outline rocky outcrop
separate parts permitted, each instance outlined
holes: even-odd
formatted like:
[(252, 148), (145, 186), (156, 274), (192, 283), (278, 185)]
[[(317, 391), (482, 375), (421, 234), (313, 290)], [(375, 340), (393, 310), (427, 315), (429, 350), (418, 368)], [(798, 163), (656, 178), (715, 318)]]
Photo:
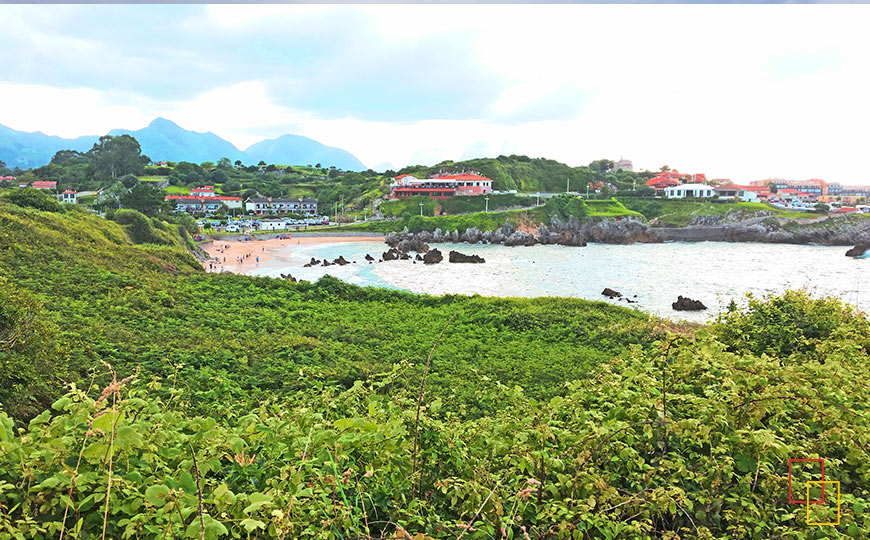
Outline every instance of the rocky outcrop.
[(619, 292), (609, 288), (605, 288), (602, 292), (601, 294), (608, 297), (612, 299), (615, 298), (621, 298), (623, 295)]
[(848, 250), (845, 255), (851, 257), (858, 257), (862, 256), (870, 249), (870, 245), (864, 244), (859, 244)]
[(435, 264), (439, 263), (443, 260), (443, 256), (441, 252), (437, 249), (432, 249), (425, 254), (422, 258), (424, 264)]
[(333, 262), (333, 264), (343, 266), (351, 263), (342, 257), (344, 256), (338, 256), (340, 257), (336, 259)]
[(676, 302), (672, 303), (672, 309), (679, 311), (696, 311), (705, 310), (708, 308), (700, 301), (681, 296), (679, 296)]
[(463, 254), (459, 252), (451, 250), (448, 255), (448, 261), (451, 263), (485, 263), (485, 259), (477, 255), (469, 255)]
[(366, 254), (364, 259), (370, 262), (371, 262), (375, 260), (370, 254)]
[(319, 265), (321, 261), (316, 259), (313, 256), (310, 261), (302, 266), (306, 267), (310, 267)]
[(456, 230), (446, 232), (439, 229), (413, 234), (406, 230), (387, 235), (386, 243), (402, 252), (415, 251), (422, 254), (429, 250), (429, 243), (462, 242), (473, 244), (503, 244), (509, 246), (551, 245), (584, 246), (589, 242), (616, 244), (649, 243), (668, 241), (713, 241), (840, 245), (870, 245), (870, 220), (860, 216), (824, 218), (818, 221), (804, 220), (800, 223), (793, 221), (781, 221), (764, 211), (747, 216), (739, 212), (731, 212), (721, 216), (697, 216), (690, 226), (678, 228), (653, 228), (642, 222), (634, 219), (605, 220), (581, 223), (572, 216), (565, 220), (553, 216), (548, 224), (538, 226), (537, 230), (526, 229), (519, 231), (508, 221), (494, 230), (486, 231), (470, 228), (461, 233)]
[(297, 282), (297, 279), (290, 274), (286, 274), (281, 273), (280, 275), (282, 279), (284, 279), (294, 283)]

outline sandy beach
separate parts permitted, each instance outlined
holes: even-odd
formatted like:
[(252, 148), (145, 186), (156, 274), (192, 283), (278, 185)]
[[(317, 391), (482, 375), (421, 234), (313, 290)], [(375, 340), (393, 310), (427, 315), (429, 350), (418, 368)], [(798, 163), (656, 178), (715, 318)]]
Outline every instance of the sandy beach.
[(293, 236), (288, 239), (272, 238), (261, 240), (256, 239), (252, 236), (250, 241), (237, 241), (217, 240), (200, 246), (212, 257), (202, 263), (205, 270), (209, 272), (219, 273), (225, 270), (234, 273), (246, 273), (274, 261), (276, 258), (285, 259), (292, 254), (294, 246), (305, 246), (336, 243), (361, 242), (369, 241), (382, 242), (384, 237), (380, 235), (364, 236), (309, 236)]

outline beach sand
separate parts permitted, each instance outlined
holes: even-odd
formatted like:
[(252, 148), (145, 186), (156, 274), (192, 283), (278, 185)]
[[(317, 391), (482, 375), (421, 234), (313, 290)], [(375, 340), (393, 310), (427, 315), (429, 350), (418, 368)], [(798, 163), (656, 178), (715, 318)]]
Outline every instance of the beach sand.
[(370, 236), (294, 236), (288, 239), (271, 238), (263, 240), (253, 239), (249, 241), (214, 241), (200, 246), (212, 257), (202, 263), (205, 270), (214, 273), (219, 273), (225, 270), (234, 273), (247, 273), (259, 267), (267, 265), (275, 259), (286, 260), (293, 252), (293, 247), (335, 243), (360, 242), (372, 241), (383, 242), (384, 236), (374, 235)]

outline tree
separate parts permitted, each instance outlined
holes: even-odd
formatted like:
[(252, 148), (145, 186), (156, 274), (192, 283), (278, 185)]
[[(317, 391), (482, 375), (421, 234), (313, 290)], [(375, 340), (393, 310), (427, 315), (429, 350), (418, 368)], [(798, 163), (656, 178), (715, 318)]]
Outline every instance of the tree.
[(600, 173), (606, 173), (614, 169), (615, 165), (614, 161), (606, 159), (600, 159), (590, 163), (588, 168), (595, 172)]
[(775, 194), (776, 193), (778, 192), (778, 189), (775, 183), (771, 182), (767, 186), (770, 192)]
[(226, 157), (222, 157), (218, 162), (217, 164), (217, 168), (220, 169), (224, 170), (228, 170), (232, 168), (232, 163), (230, 159)]
[(50, 163), (54, 165), (65, 166), (83, 163), (88, 163), (89, 161), (86, 155), (81, 152), (73, 150), (59, 150), (52, 158)]
[(242, 168), (243, 164), (241, 160), (236, 160), (234, 164), (236, 168)]
[(8, 169), (7, 165), (4, 161), (0, 160), (0, 175), (7, 176), (10, 174), (10, 170)]
[(125, 134), (116, 137), (108, 135), (102, 136), (86, 154), (91, 159), (92, 175), (100, 179), (114, 179), (127, 174), (140, 175), (144, 173), (144, 166), (150, 161), (148, 157), (142, 155), (139, 143), (134, 137)]
[(818, 213), (828, 213), (830, 210), (830, 206), (824, 203), (820, 202), (819, 202), (814, 205), (814, 209), (813, 212)]
[(660, 172), (666, 172), (670, 171), (670, 167), (668, 165), (664, 165), (660, 168)]
[(215, 184), (223, 184), (227, 182), (229, 178), (226, 172), (222, 169), (218, 168), (213, 171), (209, 176), (210, 181)]
[(215, 163), (210, 161), (205, 161), (200, 164), (201, 168), (206, 170), (210, 169), (215, 168)]
[(130, 174), (127, 174), (119, 179), (125, 188), (129, 189), (135, 186), (138, 182), (138, 178), (134, 175)]
[(146, 215), (153, 216), (159, 212), (164, 202), (164, 197), (161, 190), (155, 188), (145, 183), (137, 183), (128, 192), (121, 195), (119, 200), (123, 206), (140, 212)]

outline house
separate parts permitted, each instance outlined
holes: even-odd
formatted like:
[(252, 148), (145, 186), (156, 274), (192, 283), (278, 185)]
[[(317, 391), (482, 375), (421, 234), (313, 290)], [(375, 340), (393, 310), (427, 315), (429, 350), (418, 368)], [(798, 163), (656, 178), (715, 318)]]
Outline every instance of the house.
[(814, 202), (818, 199), (818, 195), (796, 189), (781, 189), (777, 192), (781, 199), (798, 200), (802, 202)]
[(731, 183), (728, 183), (717, 186), (713, 188), (717, 196), (721, 198), (734, 198), (746, 202), (759, 202), (759, 196), (757, 192), (750, 190), (745, 187)]
[(248, 198), (245, 202), (245, 208), (246, 212), (258, 215), (268, 215), (288, 213), (292, 213), (306, 215), (317, 215), (317, 203), (315, 199), (301, 197), (293, 199), (274, 198), (268, 197), (258, 197), (256, 198)]
[(664, 189), (665, 197), (670, 199), (677, 198), (710, 198), (715, 196), (716, 194), (714, 187), (704, 184), (682, 184), (680, 185), (668, 187)]
[(629, 172), (633, 171), (633, 165), (631, 160), (623, 159), (622, 158), (616, 162), (614, 168), (616, 172), (623, 171), (629, 171)]
[(38, 189), (55, 190), (57, 182), (55, 181), (34, 181), (31, 186)]
[(0, 176), (0, 182), (7, 182), (11, 183), (15, 181), (17, 177), (11, 176)]
[(232, 209), (242, 209), (242, 199), (239, 197), (233, 197), (221, 196), (216, 193), (213, 186), (205, 186), (203, 187), (194, 189), (187, 195), (166, 195), (164, 200), (176, 202), (176, 211), (194, 212), (193, 213), (203, 212), (208, 214), (216, 212), (223, 206)]
[(66, 190), (62, 192), (61, 199), (62, 202), (65, 203), (75, 204), (77, 201), (77, 192), (73, 190)]
[(397, 199), (415, 196), (425, 196), (442, 199), (449, 198), (459, 195), (478, 195), (492, 193), (492, 180), (476, 173), (445, 174), (447, 173), (424, 179), (420, 179), (412, 175), (407, 174), (394, 177), (390, 187), (390, 193), (389, 198)]
[[(769, 187), (772, 183), (779, 192), (787, 190), (799, 191), (813, 195), (817, 197), (829, 194), (829, 184), (823, 180), (819, 179), (812, 179), (799, 181), (795, 180), (788, 180), (776, 178), (776, 179), (757, 180), (749, 183), (753, 186), (763, 187)], [(836, 183), (835, 190), (841, 192), (843, 187)]]
[(29, 186), (29, 182), (25, 181), (19, 181), (18, 183), (18, 187), (21, 188), (25, 188)]

